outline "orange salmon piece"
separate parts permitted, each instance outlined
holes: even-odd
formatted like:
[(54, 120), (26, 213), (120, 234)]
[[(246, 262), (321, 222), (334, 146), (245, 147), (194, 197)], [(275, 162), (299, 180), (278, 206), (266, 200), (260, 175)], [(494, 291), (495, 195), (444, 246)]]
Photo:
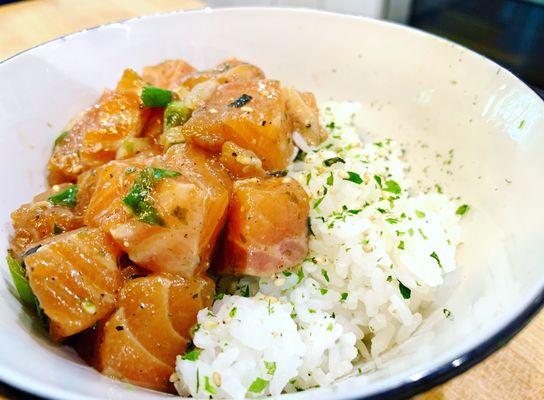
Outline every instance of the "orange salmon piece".
[(119, 296), (118, 308), (112, 316), (103, 324), (95, 353), (95, 365), (98, 370), (109, 376), (138, 385), (162, 391), (173, 391), (169, 378), (174, 371), (176, 356), (184, 353), (190, 338), (190, 329), (195, 324), (198, 311), (212, 304), (214, 289), (214, 284), (211, 279), (201, 276), (185, 279), (178, 276), (153, 274), (148, 276), (127, 281)]
[[(99, 169), (97, 188), (89, 204), (85, 218), (85, 223), (91, 226), (100, 227), (111, 234), (116, 243), (126, 252), (132, 261), (153, 271), (179, 273), (185, 276), (191, 276), (206, 269), (217, 238), (225, 220), (231, 184), (228, 175), (216, 158), (204, 151), (188, 144), (179, 144), (171, 147), (163, 156), (153, 157), (144, 162), (130, 164), (118, 161), (112, 162)], [(150, 223), (139, 219), (123, 201), (146, 166), (173, 171), (179, 175), (160, 179), (146, 197), (152, 201), (161, 223)]]
[(297, 181), (287, 177), (279, 178), (253, 179), (235, 181), (227, 222), (226, 232), (217, 259), (217, 271), (221, 274), (249, 275), (263, 277), (267, 277), (298, 264), (306, 256), (308, 249), (308, 231), (307, 220), (309, 213), (309, 197)]
[(262, 167), (262, 161), (251, 151), (244, 149), (232, 142), (226, 142), (223, 144), (220, 158), (221, 163), (226, 167), (230, 174), (235, 179), (257, 177), (263, 177), (267, 174)]
[(10, 247), (13, 257), (20, 260), (23, 253), (41, 240), (51, 236), (76, 229), (83, 226), (83, 219), (77, 212), (77, 210), (64, 206), (54, 205), (47, 200), (50, 196), (60, 192), (70, 186), (68, 183), (63, 185), (58, 185), (55, 190), (51, 189), (35, 197), (33, 202), (23, 205), (11, 214), (12, 223), (14, 231), (14, 235), (10, 238)]
[(183, 60), (179, 59), (175, 60), (168, 60), (156, 65), (143, 67), (142, 79), (151, 85), (165, 89), (174, 90), (179, 87), (187, 75), (196, 71), (192, 66)]
[(243, 148), (252, 151), (262, 160), (263, 167), (267, 170), (275, 170), (284, 169), (289, 163), (293, 150), (293, 146), (291, 138), (291, 126), (286, 114), (285, 105), (279, 82), (271, 80), (254, 80), (242, 82), (233, 82), (220, 85), (209, 99), (205, 107), (194, 111), (191, 118), (183, 125), (182, 131), (185, 137), (197, 145), (216, 153), (220, 152), (224, 142), (230, 141)]
[(141, 107), (140, 95), (143, 82), (134, 71), (126, 69), (115, 91), (106, 91), (95, 105), (86, 110), (69, 128), (66, 134), (58, 140), (48, 164), (48, 169), (50, 173), (49, 180), (51, 184), (69, 181), (75, 182), (79, 174), (89, 169), (103, 164), (115, 158), (116, 151), (127, 137), (134, 137), (139, 135), (148, 117), (149, 109)]
[(117, 262), (120, 253), (110, 238), (99, 229), (82, 228), (43, 241), (38, 249), (24, 259), (30, 285), (44, 312), (50, 320), (50, 334), (54, 340), (60, 340), (89, 328), (112, 311), (115, 307), (117, 294), (121, 286), (121, 277)]

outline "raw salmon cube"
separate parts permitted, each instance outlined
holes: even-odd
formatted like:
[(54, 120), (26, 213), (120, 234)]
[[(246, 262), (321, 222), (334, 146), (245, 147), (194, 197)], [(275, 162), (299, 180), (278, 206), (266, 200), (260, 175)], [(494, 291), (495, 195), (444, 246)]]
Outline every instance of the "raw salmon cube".
[(143, 80), (152, 85), (158, 87), (171, 90), (177, 89), (182, 83), (184, 79), (189, 74), (196, 71), (192, 66), (183, 60), (179, 59), (175, 60), (168, 60), (156, 65), (144, 67), (142, 75)]
[(185, 279), (178, 276), (153, 274), (148, 276), (127, 281), (120, 294), (117, 311), (99, 328), (94, 364), (98, 370), (109, 376), (138, 385), (162, 391), (173, 391), (169, 378), (174, 370), (176, 356), (184, 353), (190, 338), (190, 329), (195, 324), (198, 311), (212, 304), (214, 289), (214, 284), (211, 279), (201, 276)]
[[(144, 163), (111, 162), (98, 170), (97, 187), (88, 207), (85, 217), (86, 224), (104, 229), (129, 256), (132, 261), (153, 271), (178, 273), (189, 276), (206, 269), (217, 238), (225, 220), (231, 184), (228, 175), (216, 158), (204, 151), (187, 144), (180, 144), (171, 147), (163, 156), (150, 158)], [(148, 180), (151, 185), (147, 189), (142, 204), (127, 205), (127, 195), (130, 200), (141, 192), (142, 182)], [(156, 173), (168, 175), (156, 180), (151, 176)]]
[(75, 208), (59, 204), (57, 205), (47, 199), (68, 189), (73, 185), (67, 184), (54, 186), (56, 187), (43, 193), (35, 197), (32, 203), (24, 204), (11, 214), (12, 222), (14, 233), (10, 241), (10, 249), (13, 257), (20, 261), (23, 253), (40, 241), (48, 237), (76, 229), (83, 226), (83, 219)]
[(308, 250), (308, 231), (309, 199), (303, 188), (293, 179), (286, 177), (260, 179), (254, 178), (235, 182), (227, 222), (227, 227), (216, 262), (217, 269), (220, 274), (248, 275), (264, 277), (268, 277), (283, 270), (294, 266), (303, 260)]
[(252, 151), (262, 160), (263, 166), (266, 170), (277, 170), (285, 168), (288, 164), (293, 151), (290, 125), (286, 113), (285, 104), (278, 81), (268, 80), (254, 80), (256, 81), (234, 82), (220, 85), (203, 108), (194, 111), (191, 118), (183, 125), (182, 131), (187, 140), (216, 153), (220, 152), (224, 142), (230, 141), (243, 148)]
[(223, 144), (220, 158), (221, 163), (226, 167), (230, 174), (235, 179), (257, 177), (263, 177), (267, 174), (262, 167), (262, 161), (251, 151), (244, 149), (232, 142), (226, 142)]
[(30, 286), (46, 316), (50, 319), (50, 333), (53, 339), (60, 340), (89, 328), (112, 311), (115, 307), (117, 294), (121, 286), (121, 276), (117, 263), (120, 252), (109, 237), (99, 229), (81, 228), (80, 229), (50, 238), (40, 243), (38, 248), (24, 259)]
[(51, 184), (70, 181), (75, 182), (79, 174), (89, 169), (103, 164), (115, 158), (116, 151), (127, 137), (134, 137), (139, 135), (148, 117), (149, 109), (141, 107), (140, 93), (144, 81), (132, 70), (125, 71), (115, 91), (106, 91), (95, 105), (86, 110), (57, 140), (53, 153), (49, 161), (48, 167), (50, 174), (49, 180)]

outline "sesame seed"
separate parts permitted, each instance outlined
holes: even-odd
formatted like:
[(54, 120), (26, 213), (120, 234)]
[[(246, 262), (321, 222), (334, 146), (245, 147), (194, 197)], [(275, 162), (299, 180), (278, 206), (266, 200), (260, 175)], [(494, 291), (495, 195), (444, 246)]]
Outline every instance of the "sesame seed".
[(212, 374), (212, 378), (214, 383), (217, 387), (220, 387), (222, 383), (221, 375), (217, 372), (215, 372)]

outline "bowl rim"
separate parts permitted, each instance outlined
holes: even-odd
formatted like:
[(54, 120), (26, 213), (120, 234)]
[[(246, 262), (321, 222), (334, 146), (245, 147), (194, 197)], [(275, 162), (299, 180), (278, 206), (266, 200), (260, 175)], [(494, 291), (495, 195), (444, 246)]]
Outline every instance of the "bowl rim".
[[(341, 398), (353, 400), (376, 399), (405, 399), (426, 391), (459, 375), (476, 365), (504, 346), (531, 321), (544, 306), (544, 285), (535, 291), (533, 298), (528, 298), (525, 305), (520, 305), (520, 311), (498, 329), (479, 343), (459, 355), (430, 369), (422, 368), (420, 372), (399, 380), (396, 385), (389, 385), (363, 395), (347, 395)], [(544, 103), (544, 98), (536, 92), (533, 88), (511, 72), (497, 63), (471, 49), (443, 37), (392, 21), (378, 19), (357, 15), (353, 15), (302, 7), (241, 6), (233, 7), (205, 7), (175, 10), (168, 12), (160, 12), (133, 17), (94, 26), (54, 38), (18, 52), (0, 61), (0, 66), (24, 54), (43, 47), (75, 38), (103, 28), (131, 23), (138, 21), (194, 13), (248, 12), (263, 11), (296, 12), (304, 14), (326, 15), (340, 18), (363, 21), (381, 25), (388, 25), (392, 28), (406, 31), (419, 35), (433, 38), (449, 44), (453, 47), (460, 49), (494, 66), (523, 85), (528, 92), (533, 94)], [(5, 369), (0, 364), (0, 384), (5, 384), (23, 392), (35, 395), (37, 400), (49, 398), (79, 400), (95, 400), (95, 397), (75, 394), (58, 387), (36, 381), (28, 388), (28, 379), (22, 374)]]

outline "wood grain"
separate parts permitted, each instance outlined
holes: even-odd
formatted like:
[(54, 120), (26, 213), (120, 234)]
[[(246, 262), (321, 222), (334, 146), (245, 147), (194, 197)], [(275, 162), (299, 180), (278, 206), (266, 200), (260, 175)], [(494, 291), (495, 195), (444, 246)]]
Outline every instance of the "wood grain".
[[(202, 7), (203, 2), (195, 0), (31, 0), (0, 7), (0, 59), (6, 58), (20, 51), (62, 35), (101, 24), (147, 14)], [(482, 363), (461, 376), (450, 381), (445, 384), (417, 397), (417, 400), (455, 400), (476, 399), (491, 400), (544, 399), (544, 312), (541, 312), (528, 327), (505, 347)], [(0, 399), (22, 398), (20, 393), (4, 386), (0, 388)]]

